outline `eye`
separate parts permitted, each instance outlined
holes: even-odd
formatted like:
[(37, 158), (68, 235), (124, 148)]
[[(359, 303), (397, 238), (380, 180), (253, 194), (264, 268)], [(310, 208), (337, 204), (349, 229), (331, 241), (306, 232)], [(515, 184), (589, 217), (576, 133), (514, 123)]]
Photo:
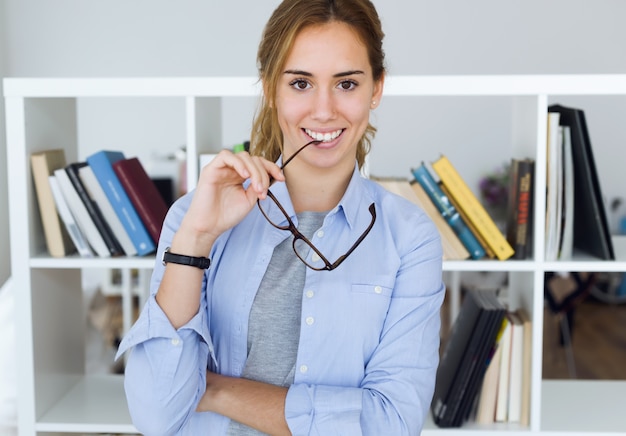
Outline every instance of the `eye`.
[(304, 90), (309, 89), (310, 85), (307, 80), (302, 79), (295, 79), (289, 83), (290, 86), (297, 90)]
[(349, 91), (354, 89), (358, 86), (357, 82), (356, 82), (352, 80), (342, 80), (338, 85), (339, 88), (344, 91)]

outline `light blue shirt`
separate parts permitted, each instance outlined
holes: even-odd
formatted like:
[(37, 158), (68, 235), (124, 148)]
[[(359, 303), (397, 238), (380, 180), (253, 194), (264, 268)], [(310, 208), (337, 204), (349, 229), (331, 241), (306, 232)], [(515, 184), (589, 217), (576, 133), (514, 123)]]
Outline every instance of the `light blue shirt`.
[[(346, 252), (371, 222), (370, 203), (376, 204), (376, 222), (365, 239), (342, 265), (332, 271), (317, 271), (307, 268), (302, 300), (301, 327), (294, 384), (288, 390), (284, 416), (293, 435), (419, 435), (432, 398), (439, 355), (440, 308), (444, 296), (441, 241), (436, 227), (420, 208), (359, 175), (356, 165), (348, 189), (338, 205), (327, 215), (321, 228), (313, 234), (312, 242), (331, 263)], [(157, 259), (151, 282), (151, 295), (139, 318), (120, 344), (118, 356), (130, 348), (125, 375), (125, 387), (130, 412), (135, 426), (145, 435), (224, 435), (228, 427), (229, 419), (210, 412), (197, 413), (195, 409), (206, 388), (206, 369), (230, 376), (240, 376), (246, 360), (248, 324), (250, 309), (275, 247), (286, 238), (292, 238), (291, 232), (275, 229), (255, 206), (242, 222), (219, 237), (210, 253), (212, 264), (205, 274), (199, 312), (183, 328), (174, 329), (154, 299), (164, 270), (162, 263)], [(169, 244), (191, 202), (191, 193), (178, 200), (169, 211), (163, 226), (156, 259)], [(284, 183), (276, 183), (270, 188), (297, 224), (297, 219)], [(268, 213), (282, 221), (280, 212), (273, 204)]]

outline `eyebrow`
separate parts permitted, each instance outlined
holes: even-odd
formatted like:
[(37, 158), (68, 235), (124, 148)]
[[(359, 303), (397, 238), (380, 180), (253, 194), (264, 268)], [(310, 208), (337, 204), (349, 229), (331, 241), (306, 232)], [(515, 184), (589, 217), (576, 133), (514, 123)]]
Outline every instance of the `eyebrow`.
[[(334, 74), (333, 77), (338, 78), (354, 75), (360, 75), (365, 74), (364, 71), (360, 70), (351, 70), (347, 71)], [(309, 72), (301, 70), (287, 70), (283, 72), (285, 74), (298, 75), (308, 77), (313, 77), (313, 74)]]

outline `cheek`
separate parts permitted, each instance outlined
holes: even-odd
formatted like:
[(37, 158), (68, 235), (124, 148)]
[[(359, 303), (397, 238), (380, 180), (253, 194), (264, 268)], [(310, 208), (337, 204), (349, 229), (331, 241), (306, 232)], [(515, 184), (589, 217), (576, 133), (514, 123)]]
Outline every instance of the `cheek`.
[(283, 129), (292, 125), (297, 124), (305, 117), (308, 112), (307, 105), (300, 99), (282, 99), (277, 102), (277, 114), (280, 125)]

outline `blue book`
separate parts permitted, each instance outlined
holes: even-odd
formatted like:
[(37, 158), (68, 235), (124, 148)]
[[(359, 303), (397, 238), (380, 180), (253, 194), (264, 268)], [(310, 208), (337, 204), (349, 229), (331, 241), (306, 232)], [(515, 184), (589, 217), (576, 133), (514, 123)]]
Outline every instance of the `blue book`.
[(485, 250), (471, 230), (462, 218), (459, 213), (423, 163), (420, 166), (411, 170), (415, 179), (424, 189), (433, 203), (456, 234), (469, 252), (472, 259), (482, 259), (486, 254)]
[(117, 151), (112, 151), (102, 150), (91, 155), (86, 159), (93, 172), (118, 216), (135, 247), (138, 255), (142, 256), (154, 252), (156, 247), (151, 237), (118, 178), (113, 168), (112, 163), (125, 159), (124, 153)]

